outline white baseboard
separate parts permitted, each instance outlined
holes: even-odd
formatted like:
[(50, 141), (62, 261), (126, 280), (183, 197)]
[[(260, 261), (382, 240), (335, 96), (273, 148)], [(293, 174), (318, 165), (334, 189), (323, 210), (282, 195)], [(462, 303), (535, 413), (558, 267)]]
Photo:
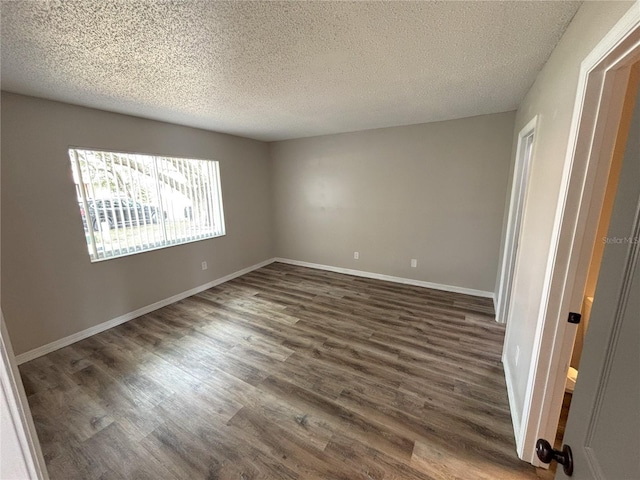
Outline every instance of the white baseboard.
[(393, 276), (350, 269), (281, 258), (272, 258), (186, 291), (167, 298), (73, 334), (16, 356), (16, 361), (19, 365), (99, 333), (173, 303), (223, 283), (270, 264), (276, 262), (335, 272), (357, 276), (428, 288), (488, 298), (494, 298), (493, 292), (484, 291), (440, 284)]
[(444, 291), (464, 294), (487, 298), (494, 298), (494, 293), (492, 292), (440, 284), (412, 279), (381, 274), (332, 266), (282, 258), (277, 257), (273, 261), (294, 265), (329, 271), (362, 277), (422, 287)]
[(522, 449), (521, 440), (521, 430), (522, 426), (520, 417), (518, 413), (519, 411), (517, 407), (511, 371), (509, 364), (503, 354), (502, 362), (507, 389), (510, 413), (513, 427), (517, 453), (520, 458), (522, 458), (521, 453)]
[(15, 358), (18, 365), (19, 365), (62, 348), (99, 333), (173, 303), (243, 275), (252, 271), (263, 267), (274, 262), (273, 258), (251, 266), (191, 289), (172, 296), (102, 323), (42, 346), (16, 356)]

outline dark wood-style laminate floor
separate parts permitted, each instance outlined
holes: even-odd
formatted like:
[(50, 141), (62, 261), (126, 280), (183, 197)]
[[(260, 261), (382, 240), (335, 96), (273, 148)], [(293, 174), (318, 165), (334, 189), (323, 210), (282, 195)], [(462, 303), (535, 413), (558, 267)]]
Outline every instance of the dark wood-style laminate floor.
[(495, 323), (490, 300), (275, 263), (261, 269), (27, 363), (20, 368), (51, 479), (342, 479), (347, 480), (416, 479), (534, 479), (545, 474), (517, 459), (500, 356), (504, 327)]

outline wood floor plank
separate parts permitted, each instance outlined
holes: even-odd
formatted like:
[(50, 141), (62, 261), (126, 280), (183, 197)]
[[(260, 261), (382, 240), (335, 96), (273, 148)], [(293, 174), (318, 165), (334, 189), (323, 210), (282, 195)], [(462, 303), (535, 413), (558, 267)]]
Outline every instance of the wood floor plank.
[(426, 471), (414, 468), (406, 462), (402, 462), (374, 448), (366, 442), (362, 442), (347, 435), (338, 434), (333, 436), (331, 441), (325, 450), (328, 455), (341, 461), (365, 474), (368, 480), (394, 479), (399, 480), (430, 480), (435, 478)]
[(245, 479), (296, 479), (300, 476), (276, 459), (263, 453), (260, 449), (253, 445), (251, 440), (235, 434), (231, 428), (223, 424), (217, 418), (197, 412), (193, 413), (182, 408), (165, 412), (169, 417), (164, 425), (153, 432), (140, 444), (178, 478)]
[(164, 479), (171, 480), (181, 478), (173, 474), (160, 462), (138, 443), (131, 440), (123, 429), (117, 423), (113, 423), (89, 439), (82, 445), (82, 449), (91, 460), (102, 467), (105, 471), (109, 472), (108, 478), (150, 480)]
[[(301, 478), (322, 480), (328, 478), (333, 478), (337, 480), (368, 480), (364, 476), (344, 465), (337, 465), (329, 460), (324, 452), (299, 441), (299, 437), (293, 433), (292, 429), (284, 429), (259, 415), (250, 408), (243, 408), (230, 420), (229, 425), (235, 427), (245, 435), (257, 440), (256, 444), (267, 454), (299, 474)], [(299, 425), (299, 428), (304, 428), (304, 425)]]
[(545, 475), (516, 457), (501, 359), (504, 326), (495, 323), (490, 299), (274, 263), (22, 365), (20, 369), (51, 479), (153, 478), (158, 479), (302, 479), (382, 480), (469, 479), (536, 479)]
[(411, 456), (413, 442), (408, 438), (378, 423), (372, 421), (366, 416), (343, 407), (339, 404), (307, 390), (275, 377), (269, 377), (259, 386), (275, 395), (284, 397), (306, 413), (317, 415), (324, 419), (339, 432), (347, 432), (355, 438), (359, 438), (397, 458), (404, 459)]

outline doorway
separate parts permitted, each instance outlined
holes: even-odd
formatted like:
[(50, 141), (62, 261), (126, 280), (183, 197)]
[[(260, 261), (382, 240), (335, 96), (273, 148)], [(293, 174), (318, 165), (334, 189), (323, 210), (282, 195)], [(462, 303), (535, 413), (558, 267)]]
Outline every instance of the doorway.
[(515, 262), (519, 244), (521, 225), (524, 211), (531, 161), (534, 151), (535, 131), (538, 117), (536, 116), (519, 132), (516, 153), (516, 157), (509, 208), (506, 237), (496, 307), (496, 321), (500, 323), (507, 323), (509, 312), (509, 304), (511, 296), (511, 286), (515, 268)]
[(636, 62), (629, 70), (628, 81), (609, 169), (606, 181), (606, 187), (597, 225), (595, 240), (591, 250), (586, 278), (584, 285), (581, 313), (581, 320), (577, 327), (567, 374), (564, 396), (555, 441), (555, 448), (561, 448), (564, 430), (567, 421), (575, 386), (578, 376), (584, 341), (589, 326), (592, 308), (605, 247), (609, 243), (615, 242), (616, 239), (607, 237), (619, 180), (625, 155), (627, 143), (630, 133), (637, 136), (640, 132), (631, 132), (632, 120), (640, 114), (640, 106), (638, 92), (640, 85), (640, 62)]

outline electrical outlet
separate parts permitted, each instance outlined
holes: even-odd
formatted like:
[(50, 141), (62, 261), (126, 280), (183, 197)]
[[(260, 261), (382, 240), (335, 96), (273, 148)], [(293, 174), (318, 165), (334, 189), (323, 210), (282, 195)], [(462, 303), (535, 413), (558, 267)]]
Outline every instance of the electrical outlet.
[(358, 260), (359, 258), (359, 252), (355, 251), (357, 252), (354, 252), (354, 259)]
[(201, 265), (202, 269), (203, 270), (207, 270), (208, 266), (206, 261), (202, 261)]
[(417, 259), (411, 259), (411, 267), (413, 268), (417, 268)]
[(517, 366), (518, 365), (520, 350), (519, 346), (516, 346), (515, 357), (515, 366)]

